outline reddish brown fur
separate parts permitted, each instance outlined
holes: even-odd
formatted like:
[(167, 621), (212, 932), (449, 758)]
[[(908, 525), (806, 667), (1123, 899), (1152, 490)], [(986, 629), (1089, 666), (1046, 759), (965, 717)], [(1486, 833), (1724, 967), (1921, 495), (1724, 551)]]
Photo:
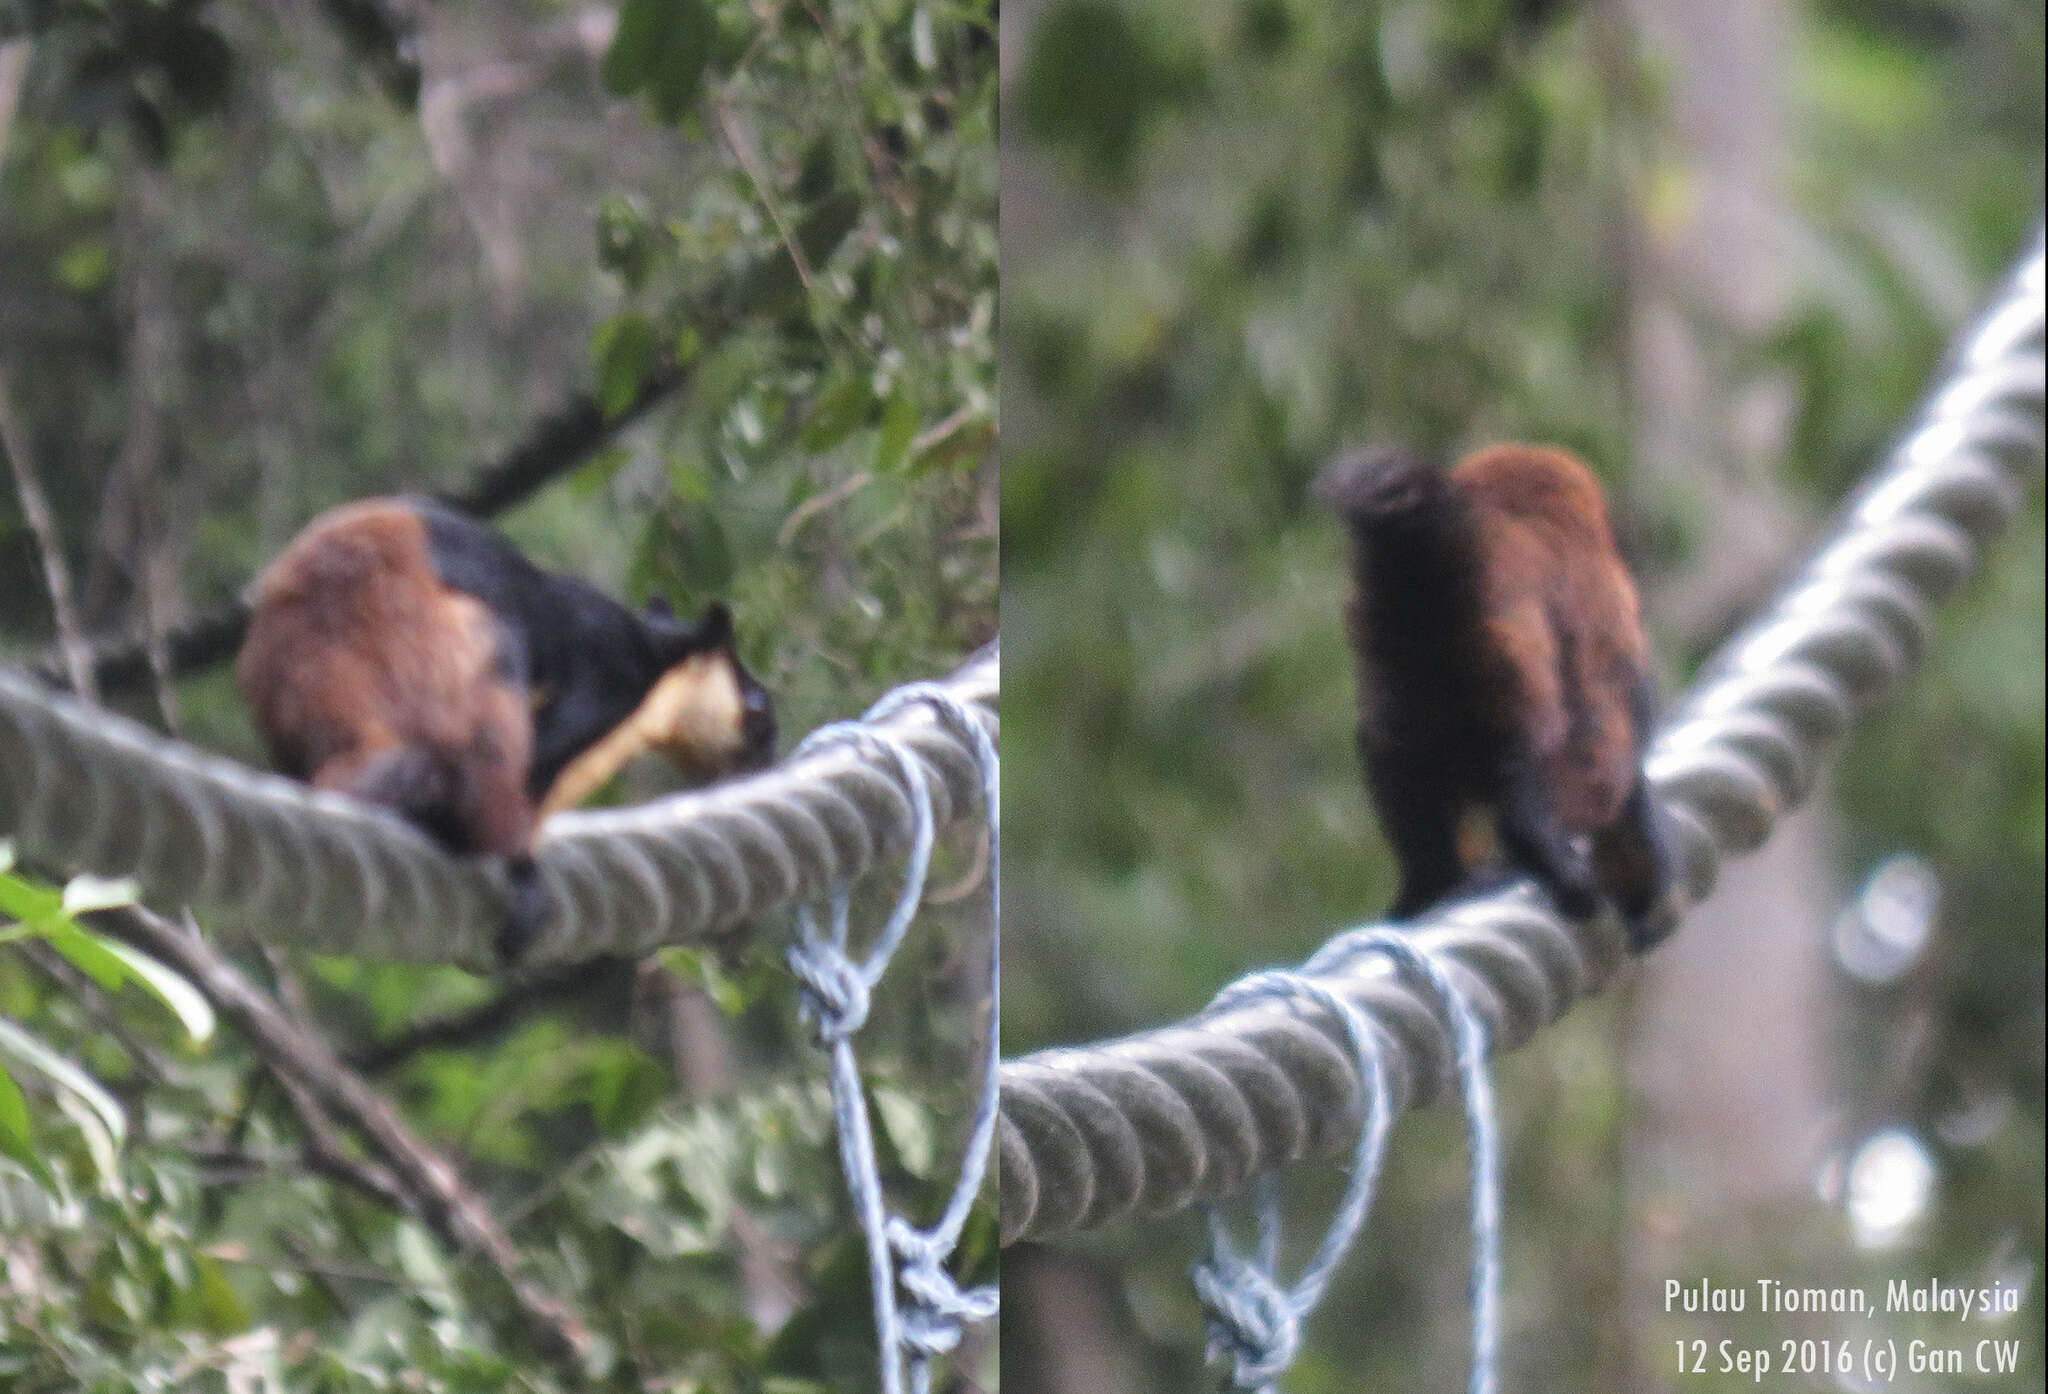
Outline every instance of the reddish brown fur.
[(1476, 523), (1482, 567), (1482, 611), (1497, 665), (1494, 701), (1513, 714), (1567, 830), (1594, 833), (1616, 820), (1636, 775), (1637, 755), (1630, 705), (1631, 693), (1649, 665), (1635, 586), (1616, 549), (1604, 497), (1590, 470), (1564, 450), (1502, 444), (1471, 455), (1451, 472), (1451, 480), (1465, 495)]
[(1655, 922), (1671, 878), (1657, 811), (1639, 766), (1651, 705), (1650, 657), (1635, 588), (1615, 545), (1603, 494), (1589, 469), (1565, 451), (1503, 444), (1476, 453), (1445, 474), (1415, 453), (1379, 446), (1336, 461), (1318, 481), (1318, 493), (1350, 525), (1354, 590), (1345, 614), (1359, 675), (1359, 746), (1383, 830), (1401, 863), (1402, 887), (1391, 912), (1397, 918), (1418, 912), (1464, 885), (1491, 852), (1538, 877), (1570, 915), (1589, 915), (1603, 896), (1619, 901), (1639, 948), (1655, 941), (1669, 926)]
[(434, 829), (469, 854), (524, 851), (533, 836), (533, 807), (523, 787), (531, 751), (532, 724), (518, 688), (493, 679), (498, 643), (494, 619), (481, 601), (443, 586), (430, 562), (424, 528), (416, 511), (396, 502), (374, 501), (329, 513), (300, 535), (259, 581), (254, 620), (238, 665), (238, 679), (279, 770), (322, 787), (369, 796), (414, 777), (394, 768), (408, 752), (423, 754), (460, 787), (443, 789), (440, 801), (461, 810), (463, 817), (438, 821)]

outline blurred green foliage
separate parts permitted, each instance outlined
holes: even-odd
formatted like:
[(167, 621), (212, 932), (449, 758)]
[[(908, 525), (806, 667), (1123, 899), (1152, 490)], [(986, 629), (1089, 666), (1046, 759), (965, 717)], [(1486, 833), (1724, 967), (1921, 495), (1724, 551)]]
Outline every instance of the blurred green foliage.
[[(184, 0), (60, 0), (5, 10), (0, 33), (28, 35), (28, 65), (0, 164), (0, 361), (92, 628), (127, 633), (219, 606), (318, 509), (371, 492), (460, 487), (562, 404), (587, 394), (611, 415), (656, 390), (657, 407), (502, 522), (536, 558), (638, 601), (658, 593), (685, 611), (730, 598), (748, 663), (772, 689), (787, 738), (858, 710), (892, 684), (942, 673), (995, 634), (995, 17), (986, 0), (628, 0), (619, 8), (523, 0), (427, 9), (362, 0), (263, 8)], [(752, 950), (681, 955), (530, 1010), (472, 1041), (417, 1050), (376, 1076), (425, 1139), (457, 1159), (551, 1289), (591, 1320), (598, 1346), (580, 1373), (539, 1363), (490, 1279), (416, 1223), (305, 1162), (295, 1115), (236, 1039), (197, 1050), (163, 1009), (112, 981), (83, 986), (0, 942), (0, 1014), (101, 1081), (132, 1122), (116, 1184), (104, 1184), (60, 1087), (9, 1056), (0, 1150), (42, 1162), (0, 1160), (0, 1385), (12, 1390), (661, 1388), (703, 1394), (817, 1394), (875, 1383), (864, 1255), (838, 1177), (819, 1058), (799, 1029), (773, 921)], [(982, 1011), (968, 959), (985, 926), (971, 898), (932, 915), (906, 949), (863, 1040), (888, 1184), (919, 1215), (954, 1165)], [(316, 958), (290, 967), (339, 1050), (366, 1051), (420, 1022), (480, 1007), (497, 987), (455, 971)], [(0, 652), (32, 658), (51, 638), (36, 550), (9, 496), (0, 512)], [(259, 755), (228, 671), (218, 667), (177, 685), (179, 734), (252, 761)], [(994, 1267), (992, 1228), (977, 1215), (961, 1268), (984, 1279)], [(678, 992), (715, 1003), (710, 1047), (684, 1027)], [(670, 787), (653, 768), (630, 770), (606, 798), (637, 799)], [(935, 875), (957, 881), (974, 849), (947, 847)], [(161, 720), (147, 692), (122, 698), (130, 715)], [(260, 982), (287, 988), (262, 959), (243, 957)], [(55, 894), (22, 880), (20, 908)]]
[[(1746, 36), (1766, 28), (1785, 145), (1757, 177), (1783, 198), (1784, 303), (1760, 326), (1700, 297), (1680, 304), (1719, 414), (1767, 383), (1787, 423), (1767, 481), (1813, 529), (1904, 420), (1952, 335), (2039, 217), (2044, 32), (2038, 7), (1977, 3), (1795, 4), (1708, 25), (1704, 8), (1543, 3), (1312, 5), (1280, 0), (1049, 0), (1020, 19), (1004, 190), (1006, 892), (1005, 1054), (1108, 1036), (1182, 1017), (1243, 971), (1300, 959), (1333, 930), (1376, 914), (1395, 889), (1352, 753), (1353, 680), (1337, 617), (1344, 586), (1338, 530), (1305, 498), (1308, 479), (1339, 445), (1391, 438), (1451, 454), (1499, 438), (1559, 442), (1584, 453), (1609, 485), (1656, 615), (1714, 559), (1702, 554), (1737, 447), (1706, 439), (1663, 475), (1641, 468), (1630, 283), (1714, 195), (1674, 132), (1674, 75), (1636, 41), (1628, 15)], [(1925, 1094), (1902, 1108), (1930, 1139), (1964, 1080), (2014, 1110), (1992, 1147), (1936, 1148), (1947, 1187), (1908, 1266), (1962, 1273), (2016, 1238), (2021, 1268), (2040, 1271), (2042, 883), (2041, 512), (2038, 493), (1993, 564), (1944, 623), (1922, 674), (1841, 753), (1842, 876), (1906, 847), (1940, 868), (1951, 946)], [(1617, 1053), (1626, 1001), (1582, 1009), (1499, 1071), (1510, 1149), (1508, 1386), (1616, 1389), (1620, 1272), (1618, 1145), (1629, 1092)], [(1290, 1390), (1452, 1387), (1463, 1378), (1462, 1145), (1447, 1110), (1404, 1118), (1367, 1239), (1316, 1321)], [(1113, 1325), (1100, 1335), (1147, 1390), (1201, 1388), (1199, 1320), (1184, 1274), (1201, 1237), (1187, 1220), (1127, 1225), (1068, 1246), (1114, 1293)], [(1726, 628), (1721, 616), (1656, 636), (1673, 692)], [(1295, 1187), (1304, 1231), (1329, 1212), (1336, 1182), (1311, 1174)], [(1876, 1088), (1874, 1055), (1851, 1048), (1838, 1063), (1850, 1095)], [(1897, 1020), (1892, 999), (1873, 992), (1851, 1002), (1859, 1030)], [(1007, 1367), (1027, 1391), (1045, 1359), (1006, 1341)], [(1744, 606), (1764, 599), (1771, 576), (1753, 576)]]

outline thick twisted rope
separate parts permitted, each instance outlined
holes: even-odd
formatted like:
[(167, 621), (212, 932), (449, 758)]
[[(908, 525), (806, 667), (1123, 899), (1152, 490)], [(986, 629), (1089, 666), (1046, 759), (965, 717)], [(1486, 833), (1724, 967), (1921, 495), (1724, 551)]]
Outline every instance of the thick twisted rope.
[[(2043, 434), (2043, 253), (2038, 230), (2034, 244), (1957, 347), (1911, 426), (1846, 509), (1835, 534), (1762, 616), (1729, 643), (1657, 740), (1647, 768), (1673, 825), (1685, 900), (1695, 904), (1712, 890), (1722, 855), (1752, 851), (1810, 787), (1826, 748), (1922, 651), (1931, 607), (1970, 573), (1979, 548), (2002, 529), (2040, 465)], [(1331, 1155), (1356, 1134), (1369, 1107), (1340, 1022), (1326, 1007), (1251, 1001), (1098, 1046), (1045, 1051), (1002, 1066), (1001, 1227), (1004, 1243), (1097, 1225), (1129, 1213), (1162, 1214), (1239, 1190), (1261, 1172), (1308, 1155)], [(1525, 886), (1430, 914), (1407, 932), (1459, 977), (1495, 1048), (1512, 1048), (1609, 981), (1625, 954), (1614, 924), (1566, 925)], [(1316, 974), (1382, 1031), (1394, 1109), (1427, 1097), (1450, 1074), (1453, 1044), (1421, 996), (1377, 955)]]
[[(893, 763), (912, 799), (912, 838), (902, 889), (876, 941), (857, 959), (849, 943), (850, 886), (840, 882), (829, 895), (828, 930), (821, 930), (810, 906), (797, 906), (798, 937), (787, 956), (800, 987), (804, 1012), (831, 1061), (830, 1082), (842, 1165), (867, 1247), (883, 1394), (904, 1394), (907, 1372), (910, 1394), (930, 1394), (932, 1362), (958, 1345), (964, 1323), (993, 1320), (1000, 1300), (994, 1286), (963, 1290), (946, 1268), (987, 1174), (995, 1131), (1000, 1003), (1000, 884), (999, 763), (995, 742), (975, 712), (939, 684), (918, 684), (890, 692), (861, 720), (821, 728), (806, 739), (797, 754), (845, 746)], [(903, 740), (876, 724), (915, 705), (926, 708), (973, 751), (989, 841), (990, 1009), (980, 1093), (959, 1173), (941, 1218), (926, 1230), (888, 1213), (853, 1038), (868, 1016), (870, 997), (904, 940), (925, 893), (935, 832), (930, 782), (922, 762)]]
[[(490, 863), (452, 857), (395, 816), (162, 738), (121, 717), (89, 708), (19, 673), (0, 671), (0, 837), (11, 837), (24, 860), (56, 872), (136, 878), (147, 903), (219, 915), (274, 942), (351, 955), (490, 967), (505, 912), (502, 886)], [(536, 847), (540, 873), (559, 911), (521, 961), (536, 964), (647, 950), (721, 935), (779, 905), (820, 894), (909, 846), (915, 822), (909, 792), (888, 762), (844, 744), (810, 751), (760, 775), (623, 809), (566, 813), (549, 820)], [(877, 722), (878, 731), (909, 749), (929, 772), (933, 818), (942, 827), (980, 804), (980, 779), (974, 747), (925, 706), (910, 704)], [(1000, 650), (992, 644), (943, 681), (942, 688), (995, 730)]]

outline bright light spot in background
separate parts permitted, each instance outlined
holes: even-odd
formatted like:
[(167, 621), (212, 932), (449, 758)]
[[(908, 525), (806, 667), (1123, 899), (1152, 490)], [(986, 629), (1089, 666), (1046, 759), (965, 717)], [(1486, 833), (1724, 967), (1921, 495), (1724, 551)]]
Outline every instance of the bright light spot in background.
[(1838, 915), (1833, 934), (1835, 955), (1846, 974), (1866, 983), (1883, 984), (1897, 980), (1917, 962), (1929, 942), (1940, 904), (1941, 888), (1937, 873), (1923, 858), (1901, 853), (1885, 860), (1874, 869), (1853, 902)]
[(1905, 1128), (1891, 1128), (1873, 1134), (1863, 1142), (1847, 1163), (1845, 1203), (1857, 1243), (1864, 1248), (1886, 1248), (1898, 1243), (1927, 1210), (1937, 1172), (1932, 1159), (1917, 1137)]

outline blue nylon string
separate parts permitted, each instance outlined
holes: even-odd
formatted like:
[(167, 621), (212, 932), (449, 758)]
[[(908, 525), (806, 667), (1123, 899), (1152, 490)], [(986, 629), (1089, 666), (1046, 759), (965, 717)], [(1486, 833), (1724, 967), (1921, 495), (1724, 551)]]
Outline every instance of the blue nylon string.
[(1257, 1180), (1258, 1245), (1255, 1260), (1238, 1253), (1219, 1206), (1208, 1206), (1212, 1251), (1193, 1271), (1193, 1281), (1207, 1316), (1208, 1358), (1213, 1364), (1227, 1358), (1233, 1361), (1232, 1381), (1239, 1390), (1269, 1394), (1299, 1352), (1301, 1324), (1316, 1305), (1361, 1228), (1382, 1170), (1392, 1111), (1379, 1034), (1358, 1007), (1325, 985), (1299, 973), (1274, 971), (1252, 975), (1222, 989), (1211, 1010), (1265, 998), (1307, 997), (1325, 1006), (1342, 1021), (1358, 1061), (1364, 1088), (1362, 1124), (1351, 1162), (1351, 1179), (1323, 1242), (1292, 1289), (1283, 1289), (1276, 1278), (1281, 1234), (1277, 1175), (1268, 1171)]
[(1362, 1231), (1382, 1172), (1392, 1111), (1380, 1034), (1361, 1010), (1326, 981), (1362, 954), (1379, 953), (1434, 996), (1450, 1026), (1467, 1120), (1472, 1180), (1473, 1263), (1470, 1292), (1473, 1354), (1468, 1394), (1494, 1394), (1497, 1380), (1498, 1310), (1499, 1154), (1494, 1102), (1486, 1067), (1487, 1029), (1446, 963), (1399, 930), (1370, 926), (1339, 934), (1297, 971), (1258, 972), (1228, 986), (1216, 997), (1211, 1010), (1259, 999), (1309, 998), (1332, 1012), (1343, 1025), (1356, 1057), (1365, 1090), (1363, 1119), (1344, 1196), (1316, 1252), (1291, 1288), (1280, 1287), (1277, 1271), (1281, 1221), (1277, 1177), (1269, 1172), (1259, 1179), (1256, 1196), (1260, 1240), (1254, 1260), (1239, 1254), (1217, 1207), (1209, 1207), (1211, 1251), (1192, 1273), (1206, 1316), (1209, 1361), (1232, 1360), (1231, 1383), (1246, 1394), (1271, 1394), (1299, 1351), (1302, 1327)]
[[(788, 952), (788, 964), (798, 981), (802, 1012), (830, 1057), (830, 1079), (842, 1166), (867, 1247), (883, 1394), (930, 1394), (932, 1360), (958, 1347), (964, 1324), (992, 1320), (1000, 1308), (995, 1285), (964, 1289), (946, 1268), (987, 1174), (998, 1116), (1000, 979), (999, 757), (993, 738), (972, 710), (940, 685), (920, 682), (889, 692), (859, 720), (824, 726), (805, 739), (797, 754), (834, 744), (851, 745), (895, 765), (911, 803), (912, 842), (901, 893), (867, 954), (857, 959), (849, 948), (849, 889), (837, 886), (828, 897), (828, 929), (821, 931), (812, 906), (797, 906), (798, 938)], [(936, 718), (969, 746), (977, 762), (989, 838), (990, 1008), (979, 1098), (957, 1179), (939, 1220), (926, 1230), (888, 1212), (876, 1158), (872, 1127), (851, 1038), (867, 1019), (871, 995), (906, 936), (925, 891), (935, 833), (928, 769), (909, 747), (869, 725), (916, 703), (930, 707)]]

